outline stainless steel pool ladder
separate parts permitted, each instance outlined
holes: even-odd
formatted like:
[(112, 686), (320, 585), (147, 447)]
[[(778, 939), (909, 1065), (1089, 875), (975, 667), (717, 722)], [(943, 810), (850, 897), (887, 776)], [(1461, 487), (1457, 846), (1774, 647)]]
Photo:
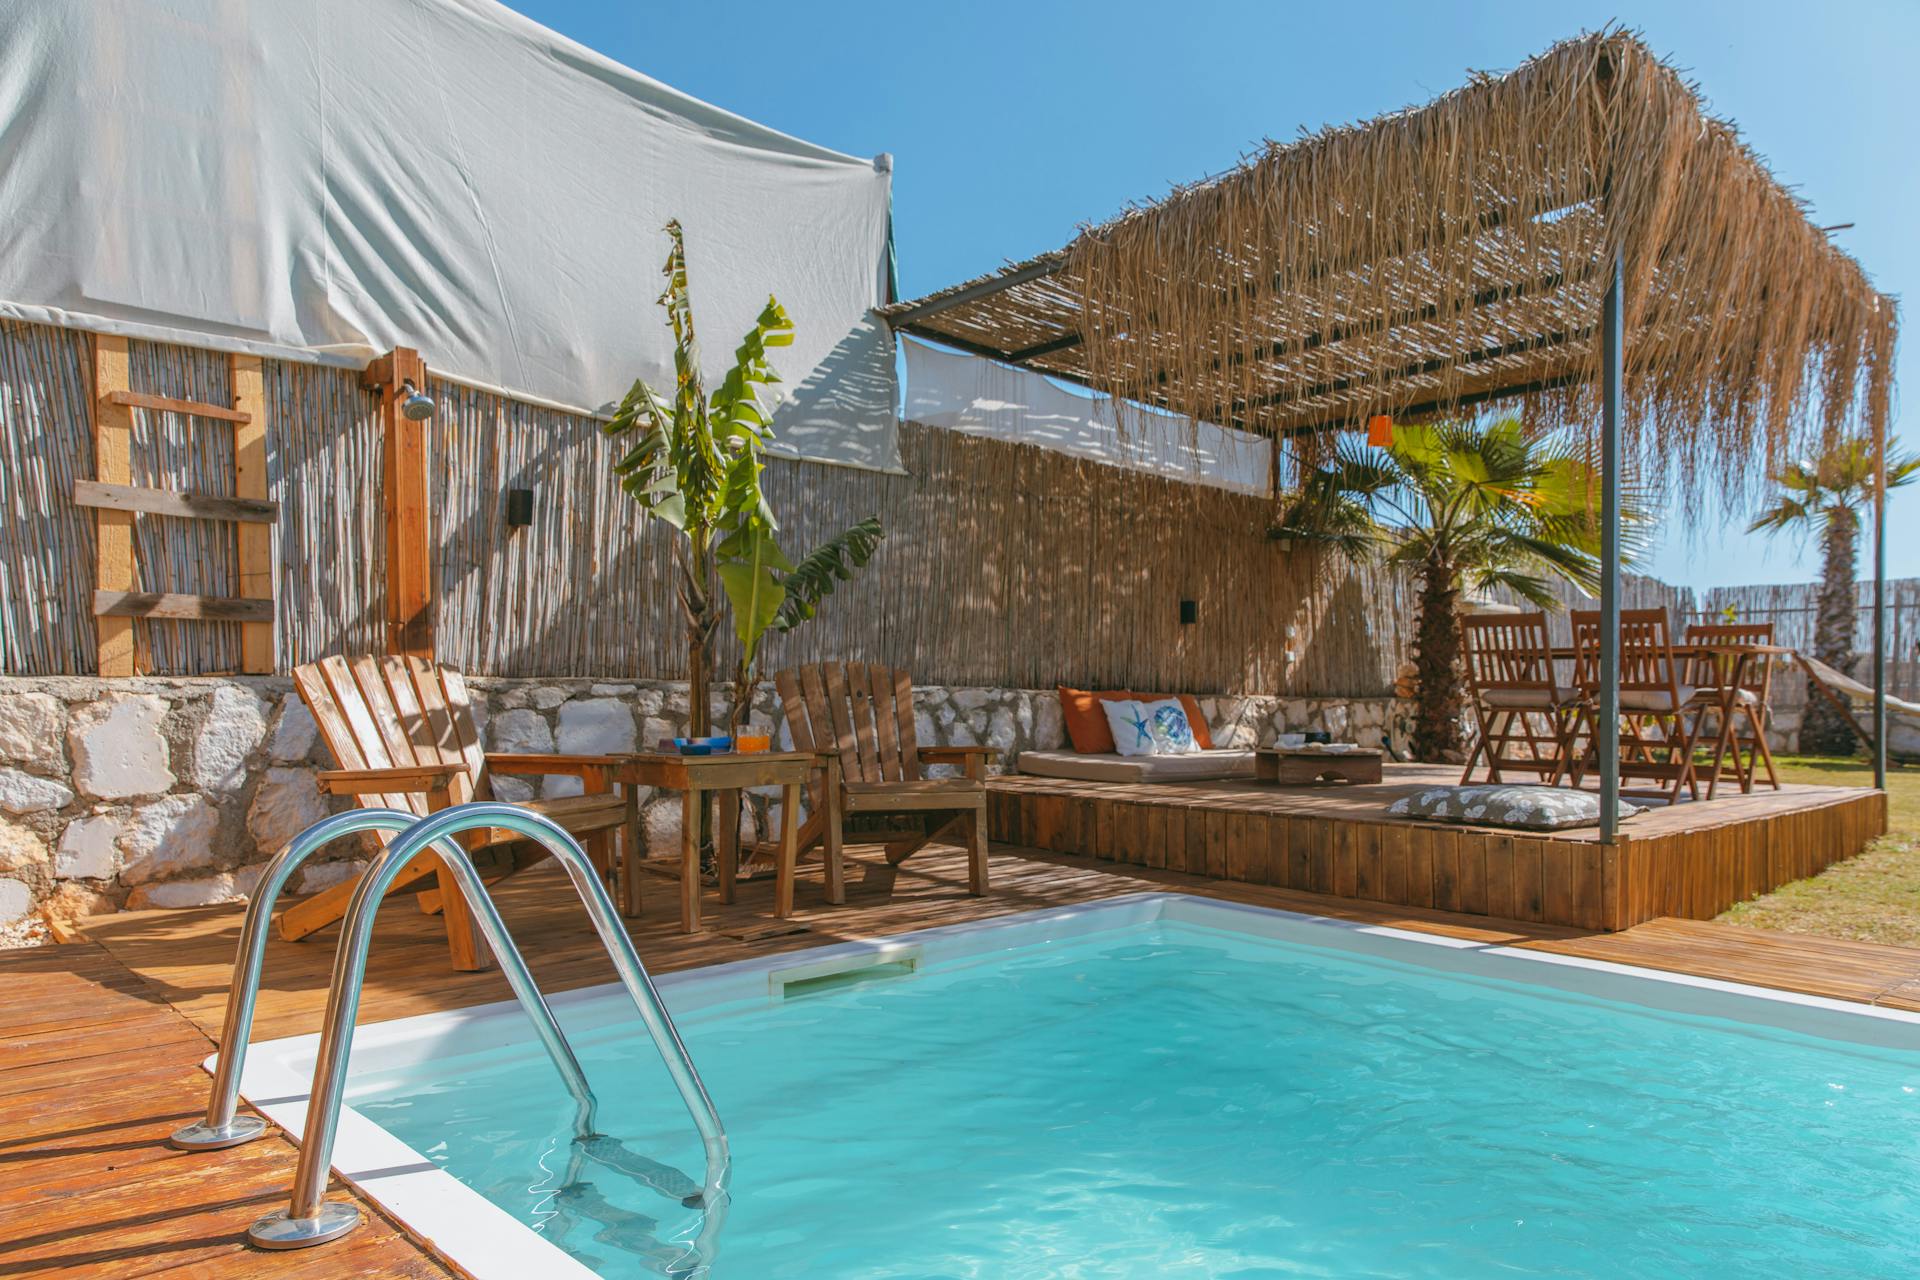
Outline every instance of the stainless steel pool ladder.
[(509, 829), (543, 845), (565, 868), (624, 987), (637, 1008), (700, 1135), (706, 1155), (706, 1178), (698, 1195), (686, 1199), (704, 1209), (699, 1236), (691, 1247), (695, 1271), (709, 1259), (728, 1204), (730, 1161), (726, 1132), (678, 1033), (584, 851), (565, 831), (542, 816), (496, 801), (455, 806), (424, 818), (392, 809), (357, 809), (325, 819), (295, 837), (268, 865), (246, 909), (207, 1117), (174, 1133), (173, 1145), (190, 1150), (217, 1149), (249, 1141), (267, 1130), (260, 1118), (236, 1115), (239, 1084), (254, 1013), (273, 905), (295, 870), (328, 842), (368, 829), (400, 833), (363, 875), (348, 906), (336, 955), (297, 1170), (288, 1208), (263, 1217), (248, 1232), (255, 1244), (272, 1249), (298, 1248), (338, 1239), (359, 1224), (360, 1212), (355, 1205), (324, 1199), (375, 914), (396, 876), (418, 855), (431, 847), (451, 870), (501, 968), (575, 1102), (573, 1179), (596, 1138), (595, 1100), (582, 1068), (528, 970), (466, 851), (452, 837), (472, 828)]

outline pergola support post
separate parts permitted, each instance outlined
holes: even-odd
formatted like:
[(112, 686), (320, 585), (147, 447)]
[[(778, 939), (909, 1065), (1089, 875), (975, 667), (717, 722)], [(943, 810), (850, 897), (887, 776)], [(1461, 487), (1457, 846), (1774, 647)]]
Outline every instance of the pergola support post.
[(1875, 413), (1873, 424), (1874, 470), (1873, 520), (1874, 524), (1874, 580), (1872, 622), (1873, 642), (1872, 668), (1873, 702), (1872, 710), (1873, 738), (1872, 742), (1874, 786), (1883, 791), (1886, 787), (1888, 720), (1886, 702), (1886, 563), (1885, 512), (1886, 490), (1886, 435), (1884, 414)]
[(1620, 579), (1621, 560), (1620, 493), (1623, 375), (1622, 261), (1616, 250), (1603, 303), (1602, 338), (1603, 417), (1601, 434), (1600, 661), (1597, 708), (1594, 724), (1600, 781), (1600, 835), (1604, 844), (1616, 841), (1619, 817)]

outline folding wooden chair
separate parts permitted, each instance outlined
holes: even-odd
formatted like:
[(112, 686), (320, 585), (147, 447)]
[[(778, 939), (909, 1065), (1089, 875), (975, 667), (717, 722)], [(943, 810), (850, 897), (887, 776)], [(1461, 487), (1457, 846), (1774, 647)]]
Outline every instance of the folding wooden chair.
[[(1769, 784), (1777, 790), (1781, 787), (1767, 738), (1774, 655), (1767, 653), (1741, 655), (1737, 658), (1722, 654), (1695, 653), (1688, 678), (1696, 685), (1694, 737), (1699, 742), (1705, 716), (1712, 711), (1718, 719), (1709, 774), (1708, 799), (1714, 796), (1723, 760), (1730, 752), (1735, 778), (1743, 791), (1750, 791), (1759, 767), (1764, 766)], [(1774, 644), (1775, 628), (1771, 622), (1697, 623), (1687, 627), (1686, 645), (1706, 647)]]
[(1673, 653), (1667, 616), (1660, 608), (1621, 611), (1619, 702), (1621, 723), (1603, 728), (1598, 723), (1601, 615), (1598, 611), (1576, 610), (1571, 615), (1576, 657), (1574, 682), (1580, 694), (1580, 719), (1588, 730), (1586, 761), (1597, 764), (1598, 734), (1611, 731), (1620, 737), (1619, 770), (1621, 779), (1640, 778), (1665, 784), (1658, 790), (1641, 789), (1629, 793), (1677, 802), (1684, 787), (1694, 800), (1700, 797), (1694, 761), (1691, 708), (1695, 687), (1681, 682), (1679, 665)]
[(1467, 681), (1480, 739), (1461, 776), (1462, 785), (1470, 781), (1478, 760), (1485, 757), (1488, 783), (1501, 783), (1503, 769), (1531, 772), (1549, 785), (1556, 785), (1569, 772), (1576, 787), (1581, 776), (1572, 752), (1572, 733), (1579, 702), (1577, 690), (1556, 681), (1544, 612), (1510, 615), (1475, 615), (1460, 620)]

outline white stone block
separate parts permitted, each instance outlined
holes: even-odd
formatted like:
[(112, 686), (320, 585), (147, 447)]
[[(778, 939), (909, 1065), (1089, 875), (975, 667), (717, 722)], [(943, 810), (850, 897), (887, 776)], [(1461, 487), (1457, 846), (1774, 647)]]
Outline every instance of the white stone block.
[(312, 752), (317, 738), (317, 725), (304, 703), (297, 696), (286, 699), (274, 731), (269, 754), (275, 763), (290, 764), (305, 762)]
[(1018, 740), (1017, 729), (1014, 717), (1010, 709), (1003, 706), (993, 711), (986, 735), (985, 744), (996, 748), (1003, 752), (1011, 752), (1015, 747)]
[(539, 780), (521, 776), (502, 774), (489, 774), (493, 797), (505, 803), (522, 804), (534, 798), (536, 793), (534, 784)]
[(128, 898), (127, 909), (201, 907), (245, 900), (257, 881), (262, 868), (248, 867), (207, 877), (141, 885)]
[(504, 712), (490, 721), (487, 741), (490, 751), (506, 754), (519, 753), (551, 753), (554, 748), (553, 736), (545, 718), (537, 712), (523, 708)]
[(63, 770), (59, 744), (64, 726), (64, 707), (53, 697), (37, 690), (18, 693), (0, 692), (0, 759), (37, 766), (48, 771)]
[(133, 811), (120, 842), (126, 859), (120, 876), (125, 884), (139, 884), (215, 863), (218, 855), (213, 842), (218, 830), (218, 813), (214, 806), (199, 794), (167, 795)]
[(972, 711), (986, 707), (994, 698), (994, 691), (982, 688), (960, 688), (952, 691), (951, 698), (953, 705), (963, 711)]
[(216, 687), (210, 700), (209, 712), (195, 741), (193, 780), (201, 790), (215, 793), (239, 789), (247, 779), (246, 763), (265, 737), (268, 707), (252, 690), (240, 685), (223, 685)]
[(47, 861), (47, 851), (44, 843), (37, 833), (24, 825), (0, 819), (0, 871), (31, 871), (43, 867)]
[(60, 839), (54, 867), (55, 876), (64, 879), (111, 879), (118, 873), (120, 860), (118, 841), (123, 831), (121, 820), (111, 815), (94, 815), (80, 818), (68, 824)]
[(530, 692), (529, 699), (535, 709), (546, 711), (559, 707), (568, 700), (569, 694), (565, 689), (550, 687), (537, 687)]
[(255, 795), (247, 816), (248, 832), (260, 854), (273, 855), (307, 827), (327, 816), (329, 809), (319, 789), (314, 772), (305, 768), (273, 767), (268, 769)]
[(176, 779), (169, 766), (167, 744), (160, 731), (168, 706), (161, 698), (148, 694), (113, 695), (76, 712), (67, 737), (74, 764), (73, 779), (81, 791), (92, 797), (106, 799), (131, 798), (162, 793), (172, 788)]
[(1063, 712), (1057, 696), (1044, 694), (1035, 698), (1033, 708), (1032, 745), (1034, 749), (1046, 751), (1060, 750), (1065, 746), (1066, 738)]
[(33, 908), (33, 895), (29, 886), (20, 880), (9, 877), (0, 879), (0, 924), (9, 925), (24, 919)]
[(74, 791), (61, 783), (10, 768), (0, 768), (0, 809), (17, 814), (52, 811), (65, 807), (74, 801)]
[(581, 779), (575, 776), (565, 775), (549, 775), (543, 780), (542, 795), (549, 800), (584, 794), (584, 787)]
[(669, 793), (647, 805), (641, 812), (642, 842), (646, 856), (650, 858), (679, 857), (680, 851), (682, 820), (681, 801), (678, 793)]
[(601, 698), (570, 701), (560, 708), (558, 715), (558, 750), (564, 754), (601, 754), (633, 752), (636, 742), (635, 721), (629, 706), (617, 699)]

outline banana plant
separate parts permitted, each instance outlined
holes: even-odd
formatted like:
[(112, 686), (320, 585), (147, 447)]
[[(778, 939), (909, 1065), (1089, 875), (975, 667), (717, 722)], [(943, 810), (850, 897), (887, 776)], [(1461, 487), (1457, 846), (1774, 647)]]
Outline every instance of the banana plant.
[(868, 563), (884, 535), (878, 518), (869, 516), (816, 548), (795, 565), (781, 552), (770, 523), (762, 526), (757, 519), (746, 522), (717, 547), (719, 577), (729, 598), (740, 654), (734, 684), (728, 732), (736, 736), (749, 708), (762, 643), (769, 632), (788, 632), (815, 615), (821, 601)]
[(868, 517), (794, 564), (778, 545), (778, 526), (761, 484), (765, 446), (773, 437), (772, 411), (761, 395), (782, 380), (767, 356), (771, 350), (791, 345), (795, 328), (785, 309), (772, 296), (735, 351), (734, 364), (711, 394), (705, 390), (688, 283), (683, 231), (676, 219), (665, 226), (671, 244), (663, 273), (667, 283), (659, 299), (675, 337), (675, 387), (668, 398), (637, 378), (603, 431), (634, 442), (614, 464), (619, 483), (649, 517), (663, 520), (683, 535), (674, 541), (679, 599), (687, 626), (690, 732), (697, 736), (710, 732), (713, 641), (727, 603), (741, 651), (728, 726), (735, 733), (745, 716), (762, 642), (769, 631), (787, 631), (813, 616), (822, 598), (869, 561), (883, 534), (877, 518)]

